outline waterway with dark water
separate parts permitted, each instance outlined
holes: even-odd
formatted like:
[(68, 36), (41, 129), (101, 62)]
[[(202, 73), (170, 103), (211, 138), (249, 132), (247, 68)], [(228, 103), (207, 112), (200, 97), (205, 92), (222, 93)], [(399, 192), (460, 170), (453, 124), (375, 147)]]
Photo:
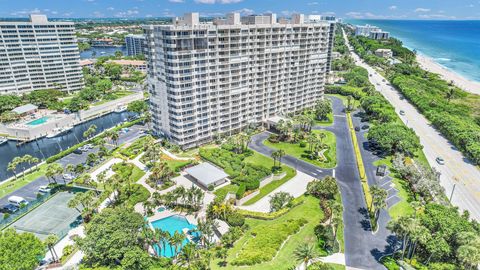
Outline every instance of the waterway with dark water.
[[(14, 157), (29, 154), (43, 160), (60, 152), (84, 140), (83, 136), (83, 132), (87, 130), (92, 125), (97, 125), (96, 135), (104, 130), (112, 127), (125, 121), (133, 113), (127, 112), (123, 112), (121, 113), (110, 113), (75, 126), (73, 128), (70, 132), (53, 138), (48, 138), (44, 137), (37, 140), (26, 143), (21, 146), (17, 147), (17, 141), (9, 141), (1, 145), (0, 146), (0, 182), (14, 175), (12, 171), (7, 171), (8, 164)], [(16, 169), (21, 171), (21, 168)]]

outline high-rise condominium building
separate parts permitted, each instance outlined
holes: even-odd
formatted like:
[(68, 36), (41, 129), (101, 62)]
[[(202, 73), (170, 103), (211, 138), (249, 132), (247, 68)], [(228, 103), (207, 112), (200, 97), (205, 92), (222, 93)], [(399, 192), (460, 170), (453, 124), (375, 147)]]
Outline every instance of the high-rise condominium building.
[(145, 36), (141, 35), (127, 35), (125, 38), (126, 47), (128, 56), (142, 55), (146, 53), (144, 53), (145, 47), (144, 42), (145, 44)]
[(68, 91), (80, 90), (83, 86), (83, 79), (79, 61), (79, 52), (73, 22), (50, 22), (45, 15), (30, 15), (30, 21), (0, 21), (0, 94), (18, 94), (40, 89), (56, 89)]
[(312, 107), (323, 96), (325, 76), (329, 71), (335, 24), (328, 22), (306, 22), (303, 15), (297, 13), (289, 20), (282, 19), (277, 22), (275, 14), (242, 17), (237, 13), (227, 14), (226, 18), (217, 20), (212, 23), (200, 23), (198, 13), (189, 13), (181, 19), (176, 18), (171, 25), (145, 26), (148, 64), (148, 78), (152, 117), (155, 131), (159, 134), (167, 137), (184, 148), (194, 147), (209, 141), (217, 134), (229, 134), (237, 132), (253, 123), (257, 124), (265, 122), (270, 118)]

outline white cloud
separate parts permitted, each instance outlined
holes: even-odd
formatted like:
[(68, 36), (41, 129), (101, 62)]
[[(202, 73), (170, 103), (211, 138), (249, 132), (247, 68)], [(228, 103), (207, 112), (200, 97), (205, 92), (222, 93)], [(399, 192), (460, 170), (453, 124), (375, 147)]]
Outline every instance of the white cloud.
[(242, 2), (244, 0), (195, 0), (196, 3), (203, 4), (229, 4)]
[(443, 14), (423, 14), (418, 16), (418, 17), (424, 19), (456, 19), (456, 17), (454, 16), (450, 16)]
[(73, 15), (73, 12), (67, 12), (62, 14), (64, 15), (62, 16), (69, 17)]
[(117, 13), (113, 16), (122, 18), (127, 17), (133, 17), (139, 14), (139, 12), (136, 8), (124, 11), (117, 12)]
[(24, 9), (19, 11), (11, 12), (10, 15), (15, 16), (24, 16), (32, 14), (36, 14), (41, 13), (41, 10), (37, 8), (35, 8), (31, 10)]
[(59, 13), (56, 11), (51, 11), (50, 13), (54, 15), (57, 15)]
[(95, 0), (85, 0), (88, 2), (95, 2)]
[(251, 15), (255, 13), (254, 10), (246, 8), (244, 8), (242, 9), (234, 11), (240, 13), (240, 14), (245, 16), (246, 15)]
[(320, 3), (316, 2), (310, 2), (306, 4), (310, 6), (313, 5), (317, 5)]
[(472, 4), (469, 5), (467, 5), (467, 7), (472, 8), (475, 6)]
[(184, 0), (169, 0), (169, 2), (176, 3), (184, 3)]
[(336, 14), (336, 13), (332, 11), (328, 11), (326, 12), (322, 12), (322, 15), (331, 16), (337, 15)]
[(154, 16), (151, 14), (146, 14), (145, 16), (146, 18), (150, 18)]
[(404, 15), (382, 15), (376, 14), (369, 12), (362, 13), (360, 12), (352, 12), (354, 11), (344, 14), (348, 17), (356, 19), (399, 19), (407, 17)]
[(391, 10), (396, 10), (397, 8), (397, 6), (393, 5), (388, 8)]
[(345, 14), (349, 17), (358, 19), (363, 18), (362, 13), (358, 12), (352, 12), (354, 11), (350, 12), (349, 12)]
[(432, 9), (425, 8), (417, 8), (413, 11), (417, 13), (423, 13), (432, 11), (430, 10)]
[(116, 9), (113, 7), (108, 7), (107, 10), (112, 11)]

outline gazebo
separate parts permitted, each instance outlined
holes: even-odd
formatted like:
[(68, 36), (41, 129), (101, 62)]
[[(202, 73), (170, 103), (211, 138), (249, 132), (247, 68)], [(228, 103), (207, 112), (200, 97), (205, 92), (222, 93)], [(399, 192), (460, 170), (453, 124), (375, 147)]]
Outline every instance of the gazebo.
[(189, 168), (184, 171), (193, 178), (197, 183), (206, 188), (208, 188), (210, 185), (217, 186), (226, 182), (228, 175), (221, 169), (207, 162), (205, 162), (198, 165)]

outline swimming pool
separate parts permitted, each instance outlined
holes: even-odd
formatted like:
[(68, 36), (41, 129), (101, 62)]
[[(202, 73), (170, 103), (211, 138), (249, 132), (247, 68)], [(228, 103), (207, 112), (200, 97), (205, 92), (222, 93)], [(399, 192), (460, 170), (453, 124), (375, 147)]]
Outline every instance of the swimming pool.
[[(183, 234), (183, 229), (186, 228), (190, 230), (197, 229), (195, 225), (189, 223), (185, 217), (178, 215), (174, 215), (169, 217), (157, 220), (151, 223), (154, 228), (158, 228), (164, 231), (168, 231), (172, 235), (177, 231)], [(165, 247), (166, 248), (162, 249), (157, 246), (155, 248), (157, 252), (160, 252), (160, 255), (166, 257), (173, 257), (175, 254), (175, 252), (171, 246), (167, 243), (165, 243)], [(182, 247), (190, 241), (186, 239), (182, 242)], [(196, 234), (198, 233), (193, 233)]]
[(48, 116), (44, 116), (44, 117), (39, 118), (32, 121), (26, 123), (26, 125), (33, 126), (42, 124), (47, 122), (49, 118)]

